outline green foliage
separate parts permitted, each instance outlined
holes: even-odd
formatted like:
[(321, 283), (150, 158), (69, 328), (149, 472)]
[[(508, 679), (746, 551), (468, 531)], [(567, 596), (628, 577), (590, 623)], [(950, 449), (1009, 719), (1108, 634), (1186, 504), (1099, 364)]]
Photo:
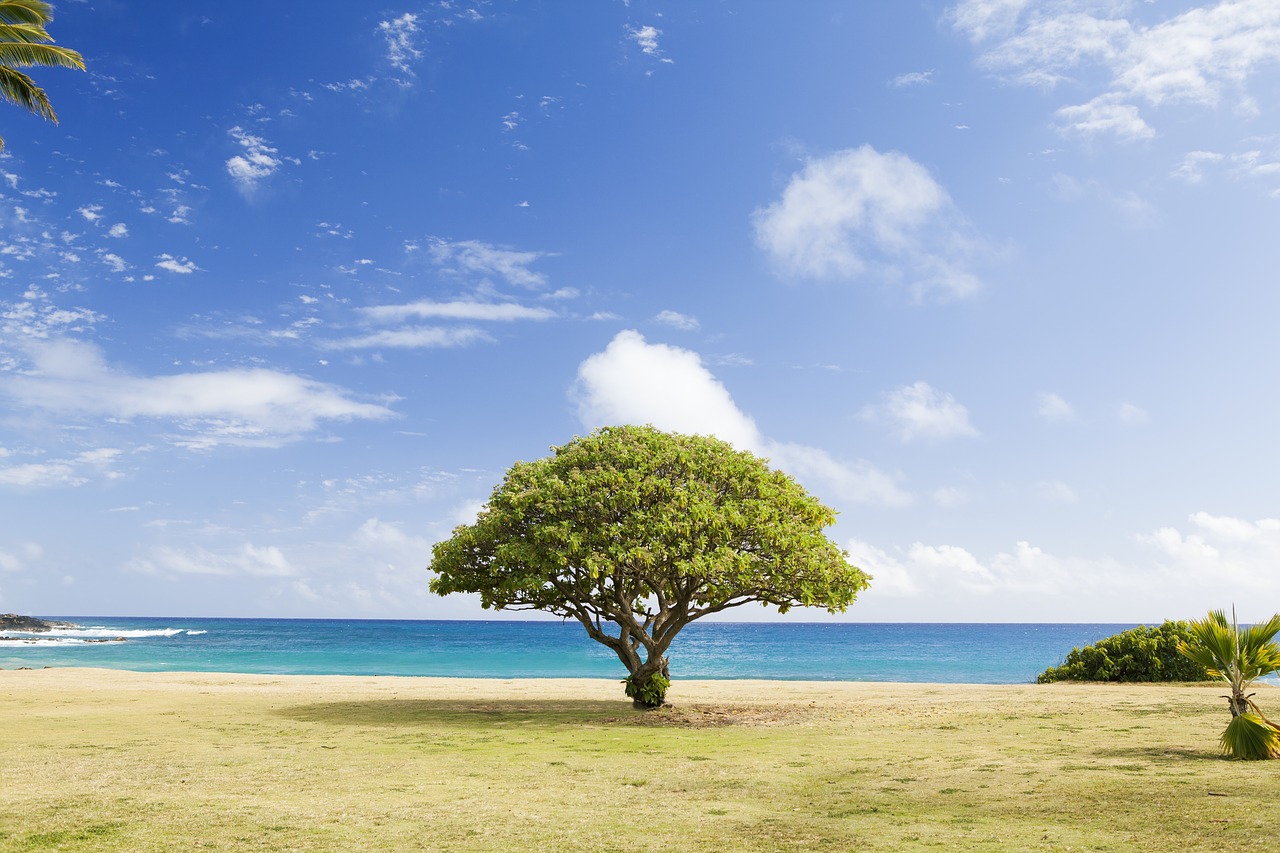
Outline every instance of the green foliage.
[(1280, 757), (1280, 728), (1257, 713), (1250, 711), (1234, 717), (1220, 736), (1220, 743), (1223, 751), (1238, 759), (1251, 760), (1271, 759)]
[(1255, 680), (1280, 670), (1280, 647), (1273, 640), (1280, 631), (1280, 613), (1265, 622), (1240, 628), (1234, 616), (1229, 623), (1222, 610), (1209, 611), (1205, 619), (1191, 622), (1189, 638), (1179, 645), (1179, 651), (1190, 660), (1206, 668), (1210, 676), (1226, 682), (1231, 690), (1228, 700), (1233, 719), (1219, 738), (1224, 751), (1239, 759), (1280, 758), (1280, 728), (1265, 717), (1252, 698), (1253, 694), (1245, 692)]
[(1071, 650), (1062, 665), (1048, 668), (1037, 677), (1038, 684), (1065, 681), (1140, 682), (1177, 681), (1202, 681), (1210, 678), (1204, 666), (1179, 653), (1180, 645), (1191, 638), (1190, 628), (1187, 622), (1167, 620), (1157, 627), (1140, 626), (1103, 639), (1092, 645)]
[(680, 629), (699, 617), (749, 603), (776, 606), (782, 613), (794, 606), (821, 606), (832, 612), (844, 611), (870, 581), (822, 531), (834, 521), (834, 512), (810, 495), (789, 476), (715, 438), (666, 433), (648, 426), (607, 427), (554, 449), (552, 456), (513, 465), (474, 524), (462, 526), (433, 548), (431, 590), (437, 593), (476, 592), (484, 608), (515, 610), (537, 609), (580, 621), (592, 638), (608, 646), (643, 685), (652, 673), (666, 674), (665, 652)]
[(666, 693), (670, 686), (670, 679), (659, 673), (652, 673), (641, 685), (639, 677), (633, 675), (623, 680), (626, 695), (639, 705), (650, 708), (658, 707), (664, 704)]
[[(56, 115), (46, 94), (31, 77), (17, 70), (22, 67), (39, 66), (67, 67), (84, 70), (83, 58), (76, 51), (52, 44), (52, 38), (45, 29), (45, 25), (52, 20), (52, 6), (43, 0), (0, 0), (0, 99), (15, 104), (56, 123)], [(5, 144), (0, 137), (0, 150)]]

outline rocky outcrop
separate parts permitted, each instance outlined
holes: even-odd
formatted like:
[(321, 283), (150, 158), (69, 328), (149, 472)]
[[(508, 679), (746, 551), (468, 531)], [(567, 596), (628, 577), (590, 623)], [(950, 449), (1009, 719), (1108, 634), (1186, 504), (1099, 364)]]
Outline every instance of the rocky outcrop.
[(55, 629), (81, 627), (74, 623), (42, 620), (37, 618), (11, 614), (0, 614), (0, 631), (31, 633), (45, 633)]

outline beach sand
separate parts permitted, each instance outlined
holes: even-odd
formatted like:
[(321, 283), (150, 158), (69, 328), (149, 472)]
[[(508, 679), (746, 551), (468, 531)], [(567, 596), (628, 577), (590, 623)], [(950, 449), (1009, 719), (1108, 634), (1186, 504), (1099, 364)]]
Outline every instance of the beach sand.
[(1270, 810), (1280, 798), (1280, 764), (1229, 762), (1218, 755), (1216, 739), (1227, 718), (1220, 688), (1210, 685), (1010, 685), (674, 680), (667, 709), (637, 712), (614, 680), (278, 676), (52, 669), (0, 672), (4, 786), (0, 791), (0, 849), (125, 850), (169, 849), (732, 850), (829, 849), (1066, 850), (1215, 850), (1274, 837)]

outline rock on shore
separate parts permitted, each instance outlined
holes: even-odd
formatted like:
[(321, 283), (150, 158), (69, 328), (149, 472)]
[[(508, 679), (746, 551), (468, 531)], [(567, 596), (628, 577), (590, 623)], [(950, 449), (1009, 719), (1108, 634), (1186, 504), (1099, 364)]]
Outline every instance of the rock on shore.
[(66, 628), (76, 628), (80, 626), (75, 623), (43, 620), (37, 618), (10, 613), (8, 614), (0, 614), (0, 631), (9, 631), (29, 633), (45, 633), (55, 629)]

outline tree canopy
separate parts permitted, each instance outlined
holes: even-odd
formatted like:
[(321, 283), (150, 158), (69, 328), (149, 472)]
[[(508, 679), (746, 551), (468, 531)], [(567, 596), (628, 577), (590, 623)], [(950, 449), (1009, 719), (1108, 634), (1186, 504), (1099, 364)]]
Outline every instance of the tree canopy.
[[(84, 59), (76, 51), (50, 43), (54, 41), (44, 27), (52, 20), (53, 12), (51, 5), (43, 0), (0, 0), (0, 99), (20, 106), (55, 123), (57, 118), (51, 103), (43, 89), (38, 86), (33, 79), (17, 68), (36, 66), (56, 66), (84, 70)], [(0, 136), (0, 150), (5, 141)]]
[(640, 705), (655, 706), (663, 703), (668, 680), (666, 652), (679, 631), (697, 618), (746, 604), (773, 605), (782, 613), (794, 606), (815, 606), (843, 612), (871, 579), (823, 534), (836, 515), (784, 473), (771, 469), (764, 461), (715, 438), (667, 433), (648, 426), (613, 426), (554, 448), (552, 456), (513, 465), (473, 524), (461, 526), (433, 549), (431, 590), (437, 593), (478, 592), (483, 607), (502, 610), (540, 610), (580, 621), (591, 638), (613, 649), (630, 674), (626, 691)]

